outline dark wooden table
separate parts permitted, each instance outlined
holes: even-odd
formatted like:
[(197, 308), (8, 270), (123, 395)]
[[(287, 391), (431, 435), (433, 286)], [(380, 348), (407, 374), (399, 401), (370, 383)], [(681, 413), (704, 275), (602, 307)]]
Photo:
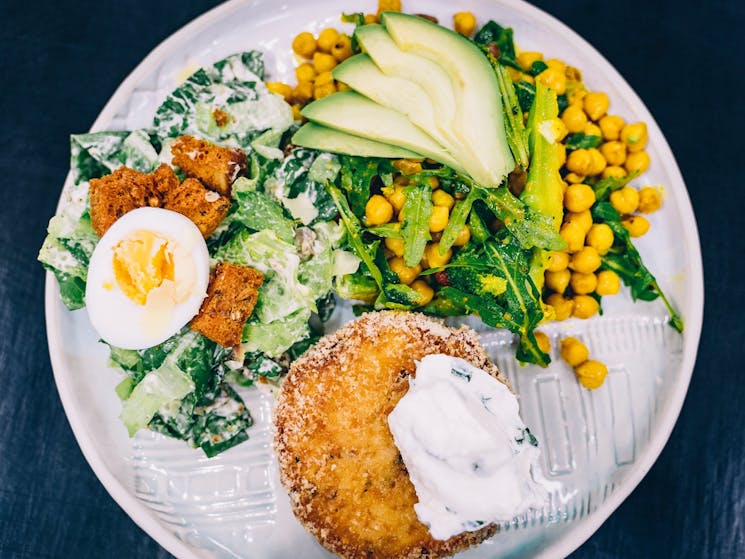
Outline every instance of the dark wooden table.
[[(169, 556), (119, 509), (92, 473), (77, 446), (61, 408), (47, 354), (43, 309), (43, 271), (35, 258), (68, 168), (68, 134), (87, 130), (116, 87), (152, 48), (174, 31), (216, 3), (208, 0), (87, 2), (38, 1), (29, 3), (7, 0), (0, 9), (0, 179), (2, 186), (0, 217), (0, 558), (64, 558), (165, 557)], [(645, 480), (573, 558), (690, 557), (745, 558), (745, 375), (741, 352), (745, 338), (745, 248), (743, 192), (745, 188), (745, 115), (742, 86), (745, 69), (745, 3), (732, 0), (703, 3), (635, 0), (610, 3), (593, 0), (541, 1), (537, 3), (580, 33), (614, 64), (650, 108), (677, 156), (698, 220), (705, 266), (706, 312), (698, 359), (686, 403), (669, 443)]]

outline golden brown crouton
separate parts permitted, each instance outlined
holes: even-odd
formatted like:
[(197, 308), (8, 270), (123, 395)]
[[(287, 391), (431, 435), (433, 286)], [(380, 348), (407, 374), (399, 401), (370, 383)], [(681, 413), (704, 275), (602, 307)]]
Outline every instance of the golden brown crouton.
[(247, 158), (245, 153), (242, 149), (222, 147), (190, 136), (181, 136), (175, 140), (171, 147), (173, 165), (180, 167), (188, 175), (194, 177), (226, 197), (230, 197), (232, 184), (241, 172), (245, 171), (247, 164)]
[(150, 176), (152, 177), (154, 190), (160, 194), (161, 196), (174, 189), (178, 188), (180, 182), (178, 177), (173, 170), (172, 167), (166, 164), (161, 164)]
[(196, 317), (190, 323), (191, 328), (213, 341), (225, 347), (237, 346), (241, 341), (244, 324), (251, 314), (257, 301), (258, 289), (263, 282), (263, 274), (251, 268), (228, 263), (220, 262), (216, 266), (211, 276), (207, 294)]
[[(162, 197), (159, 191), (154, 186), (155, 182), (152, 175), (142, 173), (127, 167), (121, 167), (112, 173), (98, 179), (91, 179), (89, 191), (90, 201), (90, 212), (92, 226), (97, 235), (102, 236), (117, 219), (132, 210), (146, 206), (158, 207), (162, 205)], [(160, 172), (160, 181), (166, 181), (167, 171), (159, 169), (156, 173)], [(170, 167), (164, 166), (172, 173)], [(177, 185), (179, 180), (174, 176)]]
[(180, 186), (177, 181), (176, 186), (164, 193), (163, 204), (164, 208), (177, 212), (187, 217), (196, 224), (202, 234), (205, 238), (212, 234), (228, 213), (231, 203), (229, 199), (204, 187), (197, 179), (187, 178)]

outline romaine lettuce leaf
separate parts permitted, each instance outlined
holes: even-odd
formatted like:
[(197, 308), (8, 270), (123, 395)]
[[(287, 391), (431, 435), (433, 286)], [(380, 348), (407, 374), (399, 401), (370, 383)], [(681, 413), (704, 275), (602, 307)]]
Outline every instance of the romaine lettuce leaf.
[(272, 358), (278, 357), (298, 341), (309, 336), (310, 332), (308, 322), (312, 313), (308, 307), (299, 309), (293, 313), (280, 319), (268, 323), (249, 321), (244, 328), (244, 338), (246, 342), (242, 345), (246, 351), (253, 352), (260, 351)]

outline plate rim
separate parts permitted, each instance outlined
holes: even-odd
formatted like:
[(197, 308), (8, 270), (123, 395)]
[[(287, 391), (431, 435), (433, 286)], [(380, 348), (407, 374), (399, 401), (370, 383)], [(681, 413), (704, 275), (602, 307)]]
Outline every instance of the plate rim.
[[(697, 224), (686, 185), (670, 147), (657, 123), (644, 103), (614, 66), (593, 46), (567, 25), (547, 12), (522, 0), (481, 0), (483, 4), (508, 5), (530, 18), (555, 28), (590, 54), (607, 73), (616, 79), (615, 83), (624, 97), (633, 101), (646, 122), (655, 146), (661, 153), (661, 163), (677, 187), (672, 190), (681, 216), (685, 224), (684, 235), (690, 271), (687, 279), (690, 284), (688, 292), (690, 315), (686, 317), (682, 357), (679, 367), (681, 377), (671, 391), (671, 396), (657, 419), (660, 427), (649, 440), (640, 456), (627, 473), (623, 483), (596, 509), (572, 529), (559, 536), (549, 547), (540, 550), (534, 557), (538, 559), (569, 555), (587, 541), (637, 487), (659, 457), (675, 426), (685, 400), (695, 364), (703, 322), (704, 293), (702, 256)], [(163, 525), (154, 511), (141, 501), (118, 480), (106, 465), (80, 414), (73, 404), (72, 390), (65, 382), (66, 366), (64, 362), (59, 319), (62, 312), (58, 286), (53, 273), (47, 270), (45, 281), (45, 314), (48, 348), (55, 382), (65, 414), (81, 452), (98, 479), (112, 498), (141, 529), (175, 557), (212, 557), (211, 553), (188, 544)], [(90, 128), (91, 132), (98, 131), (110, 122), (119, 108), (148, 71), (170, 55), (185, 39), (198, 33), (237, 9), (257, 4), (263, 0), (229, 0), (200, 15), (170, 35), (148, 53), (121, 83), (107, 102)], [(61, 193), (57, 209), (63, 200)], [(71, 178), (68, 172), (65, 183)]]

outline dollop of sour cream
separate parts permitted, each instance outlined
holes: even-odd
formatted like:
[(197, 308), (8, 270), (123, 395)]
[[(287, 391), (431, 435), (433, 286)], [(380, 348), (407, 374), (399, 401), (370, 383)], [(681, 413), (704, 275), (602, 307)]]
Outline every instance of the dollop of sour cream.
[(516, 397), (506, 386), (487, 373), (462, 359), (442, 354), (427, 355), (417, 364), (416, 377), (410, 379), (410, 388), (388, 416), (388, 423), (418, 496), (418, 502), (414, 507), (419, 521), (428, 526), (433, 538), (443, 540), (465, 531), (474, 531), (489, 523), (509, 520), (531, 508), (542, 507), (548, 495), (537, 463), (539, 455), (536, 440), (522, 422)]

